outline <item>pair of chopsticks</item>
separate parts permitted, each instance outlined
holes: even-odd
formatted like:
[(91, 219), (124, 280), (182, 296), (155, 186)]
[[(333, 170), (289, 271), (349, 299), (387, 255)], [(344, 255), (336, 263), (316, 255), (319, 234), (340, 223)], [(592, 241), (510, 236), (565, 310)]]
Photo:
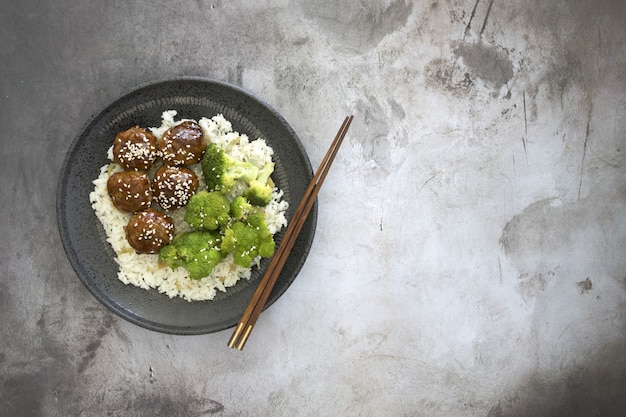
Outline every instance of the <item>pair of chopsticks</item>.
[(308, 215), (316, 199), (317, 195), (351, 123), (354, 116), (350, 116), (345, 118), (343, 123), (308, 187), (289, 224), (281, 242), (266, 271), (235, 329), (228, 343), (229, 347), (242, 350), (257, 320), (261, 313), (299, 234)]

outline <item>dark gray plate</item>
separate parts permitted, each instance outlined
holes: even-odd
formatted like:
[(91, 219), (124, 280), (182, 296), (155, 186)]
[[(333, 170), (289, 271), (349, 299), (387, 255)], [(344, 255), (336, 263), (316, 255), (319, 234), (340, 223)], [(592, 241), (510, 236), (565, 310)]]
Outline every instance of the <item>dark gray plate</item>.
[[(199, 78), (184, 78), (143, 85), (119, 98), (91, 120), (71, 145), (62, 168), (57, 195), (57, 214), (61, 239), (70, 262), (81, 281), (100, 302), (122, 317), (142, 327), (170, 334), (202, 334), (218, 331), (236, 325), (268, 263), (267, 259), (253, 273), (250, 281), (242, 280), (225, 293), (219, 293), (213, 301), (190, 303), (179, 298), (171, 299), (155, 290), (148, 291), (124, 284), (117, 279), (117, 265), (114, 260), (114, 252), (106, 240), (106, 235), (90, 204), (89, 195), (93, 188), (92, 181), (98, 177), (100, 168), (107, 162), (107, 152), (117, 132), (135, 126), (160, 126), (162, 112), (169, 109), (178, 110), (177, 118), (191, 118), (196, 119), (221, 113), (232, 122), (234, 130), (248, 135), (252, 140), (262, 136), (275, 151), (276, 168), (273, 177), (276, 183), (285, 193), (284, 198), (291, 204), (286, 217), (291, 218), (312, 177), (310, 161), (298, 137), (282, 116), (261, 99), (233, 85)], [(314, 236), (317, 214), (317, 203), (311, 212), (303, 229), (268, 301), (267, 308), (283, 294), (295, 279), (306, 259)], [(275, 237), (278, 243), (283, 236), (284, 230)]]

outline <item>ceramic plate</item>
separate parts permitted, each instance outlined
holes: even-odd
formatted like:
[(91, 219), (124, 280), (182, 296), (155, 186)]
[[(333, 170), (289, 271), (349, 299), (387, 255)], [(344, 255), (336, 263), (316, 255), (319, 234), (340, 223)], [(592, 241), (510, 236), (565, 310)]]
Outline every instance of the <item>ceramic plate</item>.
[[(170, 334), (204, 334), (229, 328), (237, 323), (268, 263), (263, 261), (260, 269), (254, 269), (250, 281), (242, 280), (210, 301), (191, 303), (179, 298), (171, 299), (155, 290), (148, 291), (129, 285), (125, 285), (117, 279), (117, 266), (114, 252), (106, 240), (105, 232), (90, 205), (89, 194), (102, 166), (107, 163), (107, 151), (117, 133), (136, 125), (149, 127), (161, 125), (161, 112), (171, 109), (179, 111), (175, 119), (210, 117), (220, 113), (233, 124), (233, 130), (249, 135), (251, 140), (261, 137), (274, 149), (275, 171), (272, 179), (285, 192), (284, 199), (291, 204), (286, 217), (291, 218), (313, 175), (309, 159), (298, 137), (282, 116), (261, 99), (235, 86), (226, 83), (196, 78), (182, 78), (143, 85), (119, 98), (91, 120), (73, 142), (62, 167), (57, 194), (57, 212), (60, 235), (69, 260), (79, 278), (94, 296), (111, 310), (129, 321), (146, 328)], [(317, 217), (317, 203), (313, 208), (269, 299), (266, 308), (276, 301), (293, 282), (305, 261), (312, 243)], [(275, 236), (278, 245), (285, 229)]]

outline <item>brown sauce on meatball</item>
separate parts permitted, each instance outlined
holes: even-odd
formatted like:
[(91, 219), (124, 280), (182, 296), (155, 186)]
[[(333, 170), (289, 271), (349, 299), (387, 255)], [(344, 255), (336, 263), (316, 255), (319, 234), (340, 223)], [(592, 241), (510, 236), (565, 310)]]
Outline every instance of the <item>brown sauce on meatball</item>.
[(127, 240), (137, 254), (154, 254), (159, 252), (162, 247), (170, 243), (174, 235), (174, 223), (171, 217), (166, 214), (153, 209), (149, 209), (134, 214), (129, 221), (125, 229)]
[(128, 212), (135, 212), (143, 210), (150, 207), (153, 199), (153, 194), (149, 177), (147, 173), (136, 171), (125, 171), (112, 174), (107, 181), (107, 190), (114, 206), (120, 210)]
[(149, 170), (158, 156), (158, 142), (155, 136), (148, 130), (137, 126), (117, 134), (113, 146), (113, 154), (114, 160), (126, 170), (135, 170), (142, 171)]
[(158, 144), (161, 152), (161, 157), (166, 164), (173, 165), (184, 165), (186, 166), (200, 162), (206, 149), (206, 143), (202, 128), (195, 121), (184, 121), (167, 130), (162, 136)]
[(186, 206), (191, 196), (197, 191), (199, 184), (199, 180), (196, 174), (189, 168), (182, 166), (176, 166), (162, 165), (156, 172), (152, 184), (154, 199), (164, 210), (174, 210)]

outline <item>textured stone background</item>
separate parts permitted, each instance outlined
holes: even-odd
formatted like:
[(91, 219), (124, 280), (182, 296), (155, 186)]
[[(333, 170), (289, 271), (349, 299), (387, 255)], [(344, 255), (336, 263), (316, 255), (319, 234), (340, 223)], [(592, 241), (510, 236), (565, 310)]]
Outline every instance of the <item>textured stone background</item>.
[[(605, 0), (549, 1), (444, 0), (427, 2), (392, 0), (339, 2), (323, 0), (101, 2), (21, 0), (0, 8), (1, 191), (0, 352), (0, 415), (5, 416), (379, 416), (471, 416), (500, 417), (543, 416), (618, 416), (626, 405), (626, 2)], [(231, 330), (204, 336), (182, 337), (154, 333), (123, 321), (99, 304), (78, 281), (61, 248), (54, 209), (57, 179), (67, 148), (86, 121), (123, 92), (141, 83), (183, 75), (201, 76), (232, 82), (260, 95), (281, 112), (298, 133), (316, 167), (345, 114), (357, 116), (320, 195), (319, 223), (313, 249), (296, 283), (261, 318), (243, 353), (225, 347)]]

